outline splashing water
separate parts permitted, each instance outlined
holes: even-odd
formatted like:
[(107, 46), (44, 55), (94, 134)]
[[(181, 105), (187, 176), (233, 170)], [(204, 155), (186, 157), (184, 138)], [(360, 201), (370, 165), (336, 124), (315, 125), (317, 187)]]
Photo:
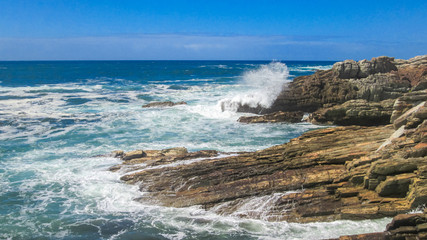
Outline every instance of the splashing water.
[[(236, 123), (240, 113), (222, 112), (217, 105), (221, 100), (235, 96), (255, 95), (258, 90), (268, 97), (278, 91), (288, 80), (286, 65), (282, 63), (252, 62), (109, 62), (28, 62), (0, 63), (0, 181), (0, 239), (308, 239), (331, 238), (347, 234), (382, 231), (389, 219), (303, 224), (246, 219), (231, 215), (225, 216), (204, 210), (197, 206), (181, 209), (142, 204), (132, 200), (142, 195), (137, 186), (124, 184), (120, 181), (121, 173), (107, 171), (112, 166), (119, 163), (119, 159), (92, 156), (109, 153), (113, 150), (158, 149), (183, 146), (192, 151), (210, 149), (228, 152), (252, 151), (283, 143), (317, 126), (306, 124), (273, 124), (253, 125)], [(263, 217), (263, 209), (269, 209), (277, 198), (285, 193), (278, 193), (270, 196), (250, 199), (239, 210), (240, 215)], [(162, 109), (142, 109), (141, 106), (152, 101), (186, 101), (188, 105)], [(319, 62), (305, 63), (288, 63), (292, 75), (302, 74), (298, 68), (332, 64)], [(272, 98), (247, 98), (258, 104), (268, 105)]]
[(255, 108), (259, 106), (265, 108), (269, 108), (286, 85), (290, 82), (289, 78), (289, 70), (285, 63), (278, 62), (273, 62), (266, 65), (262, 65), (257, 69), (246, 72), (242, 77), (242, 82), (241, 84), (245, 86), (247, 90), (245, 93), (240, 93), (222, 100), (220, 104), (223, 111), (230, 111), (235, 112), (238, 110), (239, 106), (246, 105), (252, 108)]

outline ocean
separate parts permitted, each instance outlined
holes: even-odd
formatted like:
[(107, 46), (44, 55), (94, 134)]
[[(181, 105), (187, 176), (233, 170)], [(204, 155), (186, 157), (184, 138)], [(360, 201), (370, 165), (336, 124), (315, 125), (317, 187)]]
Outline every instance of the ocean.
[[(210, 149), (226, 152), (255, 151), (286, 142), (317, 126), (306, 123), (290, 124), (242, 124), (237, 122), (238, 117), (251, 115), (234, 111), (239, 103), (269, 107), (284, 85), (297, 76), (311, 74), (320, 69), (330, 69), (334, 62), (302, 61), (62, 61), (31, 61), (27, 62), (0, 62), (0, 239), (320, 239), (337, 237), (343, 235), (383, 231), (390, 219), (299, 224), (283, 222), (269, 222), (262, 219), (245, 219), (234, 216), (220, 216), (196, 206), (188, 208), (173, 208), (143, 204), (132, 200), (142, 195), (137, 186), (125, 184), (120, 181), (120, 173), (107, 170), (112, 166), (121, 163), (119, 159), (107, 156), (114, 150), (161, 149), (176, 147), (185, 147), (190, 151)], [(140, 106), (154, 101), (184, 101), (188, 104), (167, 108), (144, 108)]]

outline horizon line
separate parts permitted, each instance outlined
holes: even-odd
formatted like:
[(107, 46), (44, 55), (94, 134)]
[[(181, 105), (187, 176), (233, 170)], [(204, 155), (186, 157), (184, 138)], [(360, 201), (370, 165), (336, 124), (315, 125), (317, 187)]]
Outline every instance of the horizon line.
[(1, 60), (0, 58), (0, 62), (68, 62), (85, 61), (89, 62), (104, 61), (231, 61), (229, 62), (238, 61), (268, 61), (272, 62), (279, 61), (314, 61), (327, 62), (331, 62), (344, 61), (342, 60), (285, 60), (281, 59), (281, 60), (276, 59), (270, 60), (272, 59), (266, 60), (256, 60), (252, 59), (252, 60), (248, 59), (244, 60), (234, 59), (223, 60), (219, 59), (186, 59), (188, 60), (180, 59), (159, 59), (155, 60), (145, 59), (108, 59), (104, 60), (98, 59), (83, 60), (73, 59), (61, 60), (57, 59), (47, 60)]

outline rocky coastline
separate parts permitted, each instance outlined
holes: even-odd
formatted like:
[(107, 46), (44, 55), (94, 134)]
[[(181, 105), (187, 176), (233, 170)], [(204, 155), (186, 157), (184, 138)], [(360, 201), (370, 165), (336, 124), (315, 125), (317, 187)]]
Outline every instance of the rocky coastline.
[[(130, 152), (116, 151), (113, 155), (122, 159), (124, 163), (112, 167), (110, 171), (120, 171), (123, 176), (121, 180), (130, 184), (137, 184), (145, 194), (138, 201), (174, 207), (184, 207), (199, 205), (219, 214), (262, 219), (270, 221), (308, 222), (347, 219), (355, 220), (394, 217), (393, 221), (384, 232), (351, 236), (344, 236), (338, 239), (418, 239), (427, 239), (426, 213), (406, 214), (411, 211), (424, 209), (427, 201), (427, 54), (407, 60), (398, 60), (388, 57), (380, 57), (358, 62), (351, 60), (336, 63), (331, 70), (320, 70), (312, 75), (298, 77), (284, 89), (270, 108), (240, 106), (239, 111), (266, 115), (239, 119), (245, 123), (282, 122), (299, 122), (304, 113), (310, 113), (307, 121), (317, 124), (337, 126), (307, 132), (287, 143), (255, 152), (243, 153), (222, 153), (212, 150), (189, 152), (184, 148), (174, 148), (162, 150), (138, 150)], [(252, 211), (239, 211), (249, 206), (253, 206)], [(268, 203), (261, 206), (254, 204), (259, 201)]]

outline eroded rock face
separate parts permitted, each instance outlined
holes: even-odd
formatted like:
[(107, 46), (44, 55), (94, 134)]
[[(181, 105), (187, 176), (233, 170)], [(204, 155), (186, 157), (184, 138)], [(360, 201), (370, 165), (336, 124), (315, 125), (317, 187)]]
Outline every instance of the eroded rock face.
[(400, 214), (394, 217), (391, 223), (387, 225), (387, 227), (384, 232), (363, 234), (355, 235), (343, 236), (333, 240), (399, 240), (414, 239), (416, 240), (427, 239), (427, 213), (418, 213), (416, 214)]
[[(391, 117), (391, 121), (396, 129), (405, 124), (410, 123), (414, 121), (420, 121), (415, 118), (424, 119), (426, 114), (425, 102), (427, 101), (427, 90), (421, 90), (417, 91), (410, 92), (397, 99), (394, 104), (393, 108), (393, 112)], [(410, 112), (407, 112), (411, 109), (414, 109)]]
[(379, 102), (369, 102), (365, 100), (359, 99), (361, 100), (352, 100), (348, 101), (343, 104), (339, 105), (329, 108), (324, 108), (317, 111), (311, 114), (309, 118), (309, 121), (315, 124), (327, 124), (344, 125), (342, 126), (351, 125), (374, 126), (382, 125), (386, 125), (390, 123), (390, 118), (393, 112), (394, 100), (392, 99), (386, 100)]
[(380, 56), (382, 57), (372, 58), (371, 61), (366, 60), (362, 60), (358, 62), (351, 60), (347, 60), (343, 62), (339, 62), (334, 64), (332, 70), (337, 77), (343, 79), (361, 78), (365, 78), (372, 74), (381, 73), (387, 73), (394, 70), (394, 71), (398, 70), (394, 63), (394, 58), (384, 56)]
[(422, 90), (427, 88), (427, 55), (423, 55), (409, 60), (394, 60), (394, 58), (384, 57), (373, 58), (371, 61), (363, 60), (358, 62), (351, 60), (336, 63), (331, 70), (319, 71), (312, 75), (297, 77), (283, 89), (271, 107), (267, 109), (260, 107), (252, 107), (244, 105), (239, 107), (238, 111), (264, 114), (281, 111), (288, 112), (294, 111), (313, 112), (321, 108), (327, 108), (338, 104), (342, 104), (350, 100), (361, 99), (371, 102), (378, 102), (389, 99), (395, 99), (410, 91)]
[(395, 216), (390, 224), (387, 225), (386, 234), (386, 239), (390, 240), (405, 239), (427, 239), (427, 214), (419, 213), (417, 214), (403, 214)]
[(198, 205), (220, 214), (252, 218), (261, 218), (272, 221), (289, 221), (298, 222), (329, 221), (339, 219), (357, 219), (378, 218), (403, 213), (427, 203), (427, 121), (424, 117), (423, 122), (409, 126), (403, 125), (396, 131), (392, 125), (371, 127), (353, 126), (330, 128), (310, 131), (288, 143), (252, 153), (245, 153), (218, 158), (217, 151), (203, 151), (192, 153), (183, 148), (177, 148), (162, 150), (143, 150), (121, 154), (124, 163), (111, 169), (123, 173), (122, 180), (130, 184), (138, 184), (141, 190), (147, 193), (137, 201), (176, 207), (185, 207)]

